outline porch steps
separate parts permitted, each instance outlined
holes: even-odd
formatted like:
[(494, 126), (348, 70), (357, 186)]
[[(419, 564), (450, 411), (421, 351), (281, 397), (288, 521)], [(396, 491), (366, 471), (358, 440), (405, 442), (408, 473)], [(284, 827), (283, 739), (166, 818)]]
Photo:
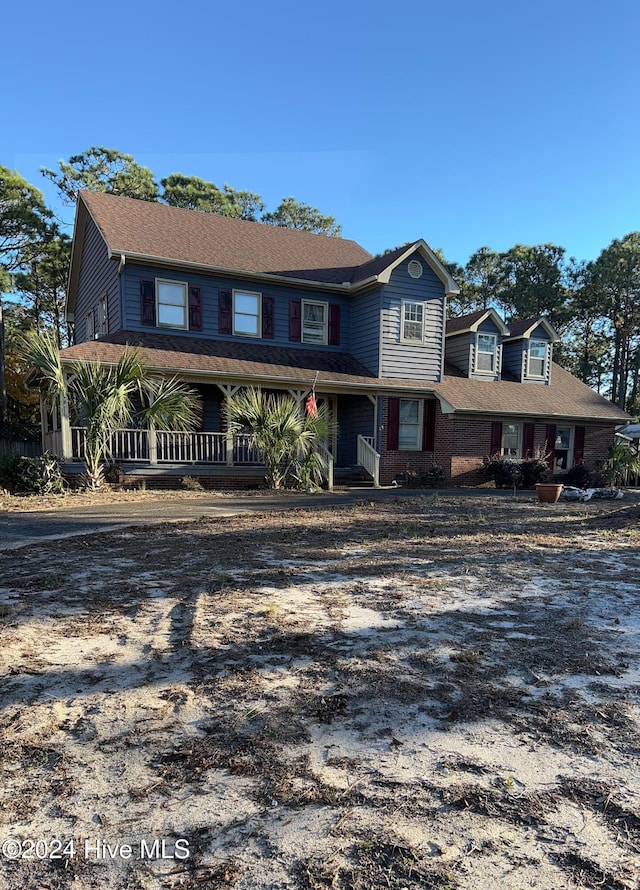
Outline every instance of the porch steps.
[(368, 489), (373, 487), (373, 480), (369, 473), (361, 466), (354, 466), (350, 467), (334, 467), (334, 489), (359, 488)]

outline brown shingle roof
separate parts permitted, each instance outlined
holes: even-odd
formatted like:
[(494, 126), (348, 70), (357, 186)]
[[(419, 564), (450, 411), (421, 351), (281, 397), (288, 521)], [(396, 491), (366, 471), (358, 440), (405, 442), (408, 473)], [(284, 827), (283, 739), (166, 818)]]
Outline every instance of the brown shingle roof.
[(105, 339), (86, 342), (61, 351), (64, 362), (82, 359), (115, 364), (127, 344), (137, 347), (150, 369), (195, 376), (240, 380), (256, 383), (285, 383), (289, 385), (310, 386), (318, 372), (318, 385), (321, 390), (356, 388), (389, 393), (415, 392), (419, 395), (432, 392), (441, 397), (457, 412), (485, 413), (496, 416), (515, 415), (528, 417), (577, 419), (621, 423), (630, 418), (625, 413), (554, 363), (550, 386), (505, 381), (493, 382), (472, 380), (458, 375), (457, 371), (448, 366), (442, 383), (401, 379), (377, 378), (349, 354), (335, 352), (183, 337), (151, 332), (130, 332), (122, 331)]
[(446, 334), (448, 335), (469, 330), (470, 327), (484, 315), (489, 311), (486, 309), (480, 309), (465, 315), (448, 318), (446, 322)]
[(351, 281), (355, 268), (372, 260), (371, 255), (354, 241), (277, 227), (154, 203), (94, 192), (81, 192), (79, 199), (88, 210), (112, 253), (169, 261), (256, 274), (278, 275), (325, 283), (340, 284)]
[(591, 419), (622, 423), (627, 419), (628, 415), (554, 362), (549, 385), (504, 381), (496, 382), (482, 381), (449, 375), (445, 375), (443, 382), (434, 386), (436, 390), (457, 412), (481, 412), (496, 415), (518, 415), (525, 416)]

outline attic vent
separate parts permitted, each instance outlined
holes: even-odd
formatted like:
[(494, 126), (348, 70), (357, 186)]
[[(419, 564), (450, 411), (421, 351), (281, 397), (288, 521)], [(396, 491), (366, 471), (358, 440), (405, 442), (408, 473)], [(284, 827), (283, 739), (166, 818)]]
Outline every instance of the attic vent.
[(419, 261), (414, 259), (409, 262), (408, 267), (408, 272), (410, 276), (415, 279), (419, 279), (423, 273), (423, 266)]

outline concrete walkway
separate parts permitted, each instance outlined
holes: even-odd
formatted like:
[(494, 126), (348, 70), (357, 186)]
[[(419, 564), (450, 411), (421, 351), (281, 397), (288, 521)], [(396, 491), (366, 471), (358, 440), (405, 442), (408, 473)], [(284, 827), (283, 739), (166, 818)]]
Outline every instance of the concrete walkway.
[[(386, 488), (379, 490), (359, 488), (315, 495), (289, 493), (275, 494), (209, 496), (205, 495), (194, 500), (168, 499), (141, 502), (104, 504), (89, 506), (64, 508), (40, 512), (0, 513), (0, 551), (73, 536), (88, 535), (134, 526), (174, 522), (192, 521), (205, 517), (225, 517), (255, 512), (259, 513), (342, 506), (361, 501), (386, 501), (398, 498), (438, 495), (478, 499), (490, 497), (514, 498), (513, 492), (490, 489), (469, 489), (441, 490)], [(535, 498), (535, 492), (518, 492), (517, 497), (526, 499)]]

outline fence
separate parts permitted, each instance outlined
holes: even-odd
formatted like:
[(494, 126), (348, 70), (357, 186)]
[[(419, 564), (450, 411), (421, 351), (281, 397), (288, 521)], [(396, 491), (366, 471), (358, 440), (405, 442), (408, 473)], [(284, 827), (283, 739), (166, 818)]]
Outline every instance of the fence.
[(40, 442), (28, 441), (30, 442), (18, 441), (12, 441), (0, 438), (0, 457), (17, 454), (28, 457), (39, 457), (42, 453), (42, 447)]

